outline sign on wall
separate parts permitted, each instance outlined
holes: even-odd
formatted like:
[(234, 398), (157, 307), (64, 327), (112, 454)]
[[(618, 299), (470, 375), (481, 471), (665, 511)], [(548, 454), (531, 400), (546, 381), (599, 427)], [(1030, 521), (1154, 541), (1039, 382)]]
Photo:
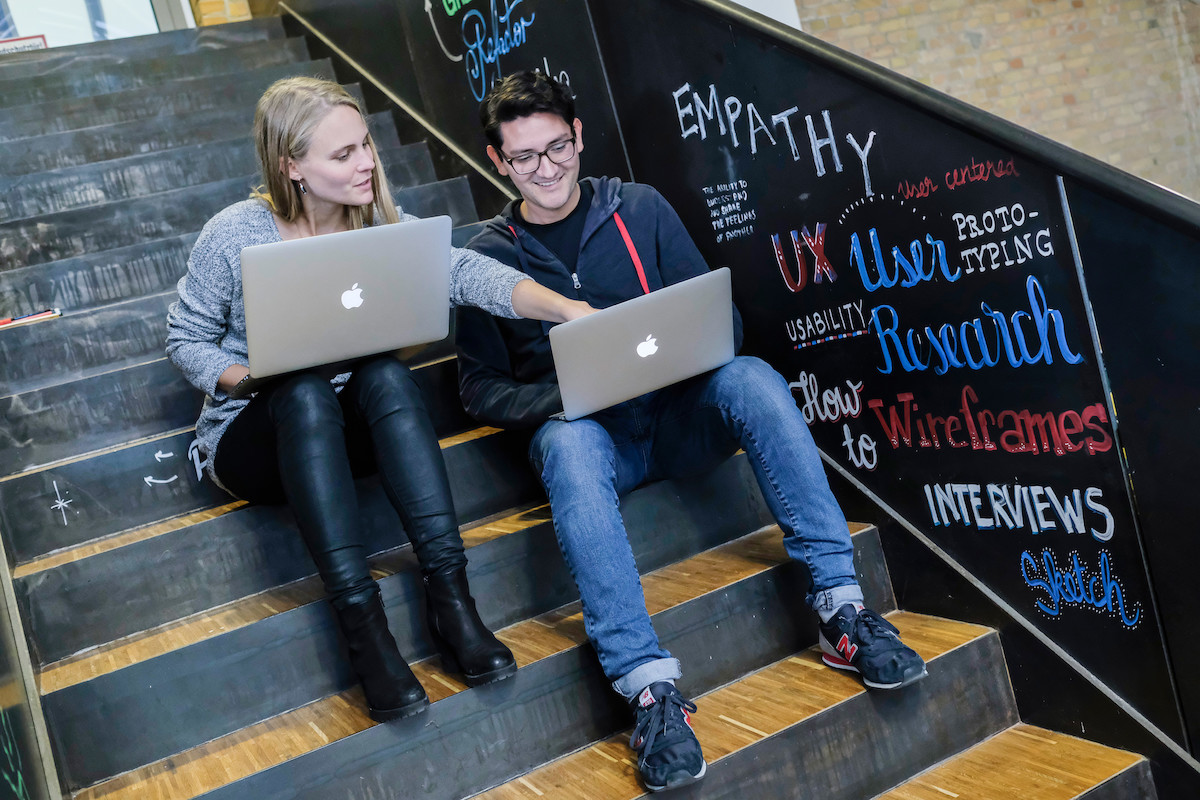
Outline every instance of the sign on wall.
[(0, 54), (13, 53), (47, 49), (47, 43), (45, 35), (29, 36), (0, 39)]

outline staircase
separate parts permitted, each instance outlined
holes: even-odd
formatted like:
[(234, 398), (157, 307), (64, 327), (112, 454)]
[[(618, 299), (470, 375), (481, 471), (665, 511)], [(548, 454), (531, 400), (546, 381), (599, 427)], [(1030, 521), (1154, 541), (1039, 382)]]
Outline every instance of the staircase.
[[(286, 509), (236, 502), (202, 478), (190, 431), (202, 399), (164, 358), (165, 314), (195, 236), (213, 212), (246, 196), (256, 179), (248, 133), (255, 99), (270, 82), (289, 73), (335, 77), (328, 61), (310, 61), (304, 40), (286, 38), (278, 19), (11, 56), (0, 64), (0, 318), (58, 306), (61, 318), (0, 331), (0, 525), (63, 791), (75, 798), (461, 798), (622, 798), (642, 795), (626, 741), (633, 719), (607, 686), (586, 639), (573, 582), (559, 555), (545, 500), (527, 467), (521, 437), (474, 425), (459, 404), (450, 342), (415, 350), (409, 360), (428, 395), (469, 552), (471, 583), (485, 620), (515, 652), (520, 669), (513, 679), (471, 690), (441, 670), (423, 623), (417, 567), (395, 514), (373, 479), (360, 482), (362, 514), (393, 632), (433, 702), (429, 712), (384, 726), (370, 722), (310, 561)], [(867, 693), (854, 677), (823, 667), (816, 649), (816, 619), (803, 603), (804, 569), (788, 560), (743, 456), (697, 481), (644, 486), (625, 499), (623, 510), (659, 637), (684, 664), (683, 690), (698, 700), (695, 724), (711, 764), (706, 781), (680, 795), (829, 798), (1155, 798), (1146, 759), (1020, 723), (996, 631), (897, 610), (876, 528), (851, 525), (867, 603), (889, 617), (929, 663), (929, 678), (899, 693)], [(369, 117), (399, 203), (417, 215), (450, 214), (461, 244), (479, 219), (465, 178), (438, 180), (425, 143), (401, 143), (391, 111)]]

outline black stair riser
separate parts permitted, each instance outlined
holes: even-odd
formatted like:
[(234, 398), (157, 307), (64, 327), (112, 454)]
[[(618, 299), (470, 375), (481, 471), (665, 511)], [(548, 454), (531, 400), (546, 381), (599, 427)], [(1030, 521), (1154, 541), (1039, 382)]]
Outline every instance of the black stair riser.
[(211, 51), (141, 59), (134, 63), (116, 64), (95, 63), (83, 73), (57, 74), (8, 78), (0, 68), (0, 107), (5, 108), (53, 102), (77, 97), (92, 96), (152, 87), (167, 95), (172, 91), (171, 81), (204, 77), (213, 81), (232, 80), (242, 71), (310, 60), (304, 39), (293, 38), (257, 42)]
[(1158, 800), (1158, 794), (1149, 762), (1140, 762), (1132, 767), (1123, 771), (1107, 781), (1079, 795), (1078, 800)]
[(465, 247), (469, 241), (486, 227), (487, 222), (481, 221), (457, 227), (452, 231), (452, 245), (456, 247)]
[[(204, 800), (232, 800), (254, 796), (258, 800), (321, 800), (332, 797), (361, 799), (394, 796), (403, 787), (404, 797), (458, 798), (474, 794), (633, 724), (628, 709), (609, 688), (589, 645), (577, 647), (522, 668), (515, 677), (488, 687), (466, 691), (436, 703), (427, 714), (404, 723), (374, 727), (207, 794)], [(815, 643), (815, 616), (804, 609), (803, 568), (788, 563), (653, 616), (660, 642), (684, 663), (683, 691), (696, 695)]]
[(0, 223), (0, 257), (13, 266), (34, 265), (94, 252), (128, 246), (139, 242), (171, 237), (200, 230), (208, 219), (225, 207), (248, 196), (257, 180), (239, 177), (159, 194), (149, 198), (141, 198), (71, 210), (34, 218)]
[[(248, 181), (256, 181), (258, 165), (253, 142), (248, 133), (235, 138), (135, 156), (0, 180), (0, 221), (44, 215), (86, 206), (119, 201), (235, 177), (246, 177)], [(435, 181), (432, 163), (424, 144), (399, 146), (391, 114), (371, 115), (369, 122), (390, 182), (397, 186), (411, 186)]]
[(179, 278), (186, 273), (186, 264), (198, 231), (179, 236), (27, 267), (0, 270), (0, 315), (17, 316), (49, 308), (59, 308), (65, 312), (78, 311), (175, 289)]
[(479, 220), (479, 215), (476, 209), (469, 185), (465, 177), (458, 177), (420, 186), (405, 187), (393, 192), (396, 202), (403, 212), (420, 217), (447, 215), (451, 217), (454, 227), (471, 224)]
[(259, 41), (284, 38), (284, 29), (277, 17), (262, 17), (247, 21), (92, 42), (0, 56), (0, 75), (6, 79), (59, 72), (89, 69), (93, 63), (120, 63), (147, 57), (191, 53), (237, 46)]
[(1018, 722), (998, 635), (994, 632), (934, 659), (925, 680), (899, 691), (869, 691), (851, 698), (711, 765), (703, 783), (679, 793), (679, 797), (820, 800), (859, 800), (880, 794), (924, 770)]
[[(0, 143), (94, 127), (158, 120), (165, 123), (175, 118), (182, 126), (203, 116), (248, 109), (251, 115), (256, 102), (266, 88), (276, 80), (298, 74), (297, 65), (285, 64), (243, 72), (237, 81), (215, 86), (207, 79), (176, 81), (170, 94), (144, 89), (7, 109), (0, 121)], [(329, 62), (318, 59), (302, 65), (301, 73), (333, 79), (334, 75)], [(344, 87), (362, 102), (361, 86), (354, 84)], [(148, 138), (132, 136), (134, 141), (147, 142)]]
[[(91, 647), (312, 575), (316, 571), (286, 506), (251, 506), (192, 526), (18, 579), (15, 583), (35, 662), (46, 664)], [(508, 437), (491, 435), (443, 451), (460, 520), (477, 519), (535, 499), (538, 493), (528, 469), (522, 469), (523, 451)], [(377, 552), (406, 543), (400, 520), (373, 478), (359, 482), (359, 511), (368, 552)], [(493, 471), (504, 463), (507, 481)]]
[[(0, 256), (15, 266), (33, 265), (77, 256), (86, 253), (129, 246), (140, 242), (171, 237), (199, 230), (215, 214), (228, 205), (246, 198), (258, 181), (257, 176), (223, 180), (138, 198), (66, 211), (40, 217), (0, 223)], [(426, 185), (401, 188), (392, 192), (397, 203), (406, 211), (423, 217), (448, 214), (455, 226), (478, 220), (466, 178), (456, 178)]]
[(0, 338), (0, 362), (6, 364), (6, 370), (0, 378), (0, 397), (33, 391), (47, 384), (81, 379), (97, 372), (134, 365), (163, 356), (166, 333), (165, 319), (168, 305), (176, 299), (174, 292), (146, 297), (93, 312), (70, 315), (57, 319), (15, 328)]
[[(0, 175), (17, 175), (226, 138), (236, 129), (229, 120), (239, 120), (243, 130), (250, 131), (255, 103), (267, 87), (276, 80), (298, 74), (335, 79), (328, 59), (249, 72), (241, 77), (242, 83), (213, 87), (208, 79), (180, 82), (173, 95), (164, 98), (158, 89), (143, 89), (69, 101), (6, 109), (0, 121), (0, 157)], [(211, 131), (202, 124), (208, 119), (223, 119), (224, 131)], [(41, 153), (42, 149), (59, 152)]]

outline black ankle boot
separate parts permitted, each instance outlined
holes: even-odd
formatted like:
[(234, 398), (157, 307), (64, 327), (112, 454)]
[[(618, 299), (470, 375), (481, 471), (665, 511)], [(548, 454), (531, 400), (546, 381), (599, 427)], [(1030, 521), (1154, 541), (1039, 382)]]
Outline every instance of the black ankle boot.
[(402, 656), (388, 627), (383, 605), (379, 594), (375, 593), (365, 602), (353, 603), (337, 610), (338, 619), (349, 650), (351, 663), (363, 687), (371, 718), (379, 723), (412, 715), (424, 710), (430, 704), (427, 695)]
[(428, 625), (446, 670), (463, 676), (468, 686), (477, 686), (503, 679), (515, 674), (517, 668), (512, 652), (492, 634), (481, 621), (470, 593), (464, 567), (452, 572), (425, 577)]

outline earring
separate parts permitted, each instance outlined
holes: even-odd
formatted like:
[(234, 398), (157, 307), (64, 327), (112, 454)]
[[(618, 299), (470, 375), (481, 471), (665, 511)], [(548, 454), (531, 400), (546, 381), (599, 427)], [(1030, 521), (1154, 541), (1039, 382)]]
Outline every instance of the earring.
[(302, 182), (298, 181), (298, 184), (300, 192), (305, 195), (307, 194), (307, 190)]

